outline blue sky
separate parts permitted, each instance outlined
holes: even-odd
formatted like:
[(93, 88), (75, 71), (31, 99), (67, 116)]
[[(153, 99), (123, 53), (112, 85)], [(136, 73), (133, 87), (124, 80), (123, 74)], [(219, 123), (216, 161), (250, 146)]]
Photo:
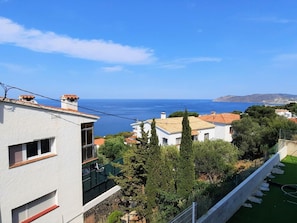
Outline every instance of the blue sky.
[[(296, 94), (297, 70), (297, 0), (291, 0), (179, 0), (87, 0), (50, 0), (0, 0), (0, 82), (53, 98), (58, 98), (63, 94), (76, 94), (81, 98), (114, 98), (211, 99), (227, 95), (244, 95), (256, 93), (283, 93)], [(7, 95), (12, 98), (24, 93), (12, 88)], [(4, 91), (0, 88), (1, 97)]]

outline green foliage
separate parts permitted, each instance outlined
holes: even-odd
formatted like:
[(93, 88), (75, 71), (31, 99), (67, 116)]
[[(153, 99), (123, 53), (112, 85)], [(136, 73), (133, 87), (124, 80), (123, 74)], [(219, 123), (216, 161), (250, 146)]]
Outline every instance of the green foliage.
[(115, 138), (120, 136), (121, 137), (127, 138), (131, 136), (132, 136), (133, 133), (131, 132), (120, 132), (116, 134), (110, 134), (105, 136), (105, 139)]
[[(177, 111), (172, 113), (168, 116), (169, 118), (174, 117), (183, 117), (185, 112), (183, 111)], [(200, 115), (198, 113), (194, 112), (188, 112), (188, 116), (193, 116), (197, 117)]]
[(187, 110), (185, 110), (182, 122), (182, 134), (180, 148), (180, 156), (178, 164), (177, 175), (177, 193), (180, 197), (187, 198), (192, 191), (193, 189), (195, 178), (194, 164), (194, 160), (192, 144), (191, 129), (189, 123)]
[[(232, 124), (234, 131), (233, 139), (233, 143), (243, 152), (243, 158), (254, 159), (264, 155), (267, 159), (269, 149), (274, 146), (277, 142), (280, 130), (295, 132), (296, 131), (297, 125), (284, 117), (279, 116), (275, 114), (275, 107), (255, 106), (251, 106), (246, 110), (246, 114), (242, 116), (241, 120), (233, 122)], [(291, 105), (294, 109), (295, 105)]]
[(149, 146), (149, 154), (147, 164), (147, 172), (148, 170), (147, 179), (146, 189), (147, 201), (148, 211), (149, 211), (153, 210), (156, 206), (156, 200), (157, 192), (161, 185), (161, 176), (160, 174), (162, 170), (161, 155), (161, 153), (157, 134), (156, 133), (155, 119), (153, 119), (151, 126), (151, 136)]
[(121, 136), (117, 136), (117, 137), (106, 139), (104, 144), (99, 148), (99, 153), (103, 154), (106, 157), (111, 161), (122, 157), (124, 153), (128, 148), (128, 146), (124, 144), (124, 138)]
[(162, 166), (160, 176), (161, 174), (161, 185), (160, 190), (161, 190), (172, 193), (176, 193), (176, 189), (177, 173), (179, 157), (179, 151), (176, 146), (163, 146), (161, 149)]
[(285, 109), (289, 110), (291, 112), (296, 115), (297, 115), (297, 103), (290, 103), (285, 105), (279, 106), (275, 106), (276, 108)]
[(260, 147), (261, 130), (262, 130), (260, 125), (250, 117), (249, 116), (233, 122), (232, 125), (234, 132), (233, 137), (233, 141), (234, 145), (238, 147), (242, 154), (243, 159), (244, 158), (248, 158), (253, 159), (260, 151), (259, 147)]
[(155, 222), (161, 222), (161, 219), (169, 219), (167, 220), (174, 218), (177, 214), (181, 212), (181, 211), (184, 206), (184, 204), (181, 198), (175, 193), (169, 193), (165, 191), (161, 191), (158, 196), (159, 210), (160, 215), (159, 216), (160, 219), (157, 220), (160, 220)]
[(145, 187), (147, 179), (147, 169), (146, 164), (148, 153), (148, 141), (145, 141), (147, 133), (144, 132), (142, 127), (143, 136), (143, 140), (139, 146), (133, 146), (124, 153), (123, 160), (123, 164), (114, 164), (114, 166), (121, 169), (121, 174), (118, 176), (110, 176), (122, 189), (122, 202), (123, 208), (128, 209), (135, 210), (138, 214), (141, 217), (146, 215), (146, 204)]
[(101, 153), (100, 148), (98, 148), (97, 152), (98, 162), (101, 164), (105, 164), (103, 165), (110, 163), (110, 161), (107, 157), (106, 159), (106, 156)]
[(110, 223), (121, 223), (121, 219), (119, 219), (123, 216), (123, 212), (118, 210), (114, 211), (108, 216), (107, 222)]
[(275, 109), (273, 107), (265, 106), (253, 105), (255, 106), (250, 106), (250, 107), (246, 109), (245, 113), (247, 114), (255, 120), (257, 120), (260, 125), (264, 124), (267, 122), (262, 123), (263, 119), (268, 120), (275, 118), (278, 115), (275, 113)]
[(212, 141), (208, 140), (203, 142), (197, 142), (193, 143), (194, 157), (196, 175), (203, 174), (207, 175), (211, 183), (215, 183), (220, 182), (226, 179), (226, 178), (234, 173), (234, 165), (238, 159), (239, 153), (238, 149), (233, 145), (228, 142), (221, 140), (216, 140)]

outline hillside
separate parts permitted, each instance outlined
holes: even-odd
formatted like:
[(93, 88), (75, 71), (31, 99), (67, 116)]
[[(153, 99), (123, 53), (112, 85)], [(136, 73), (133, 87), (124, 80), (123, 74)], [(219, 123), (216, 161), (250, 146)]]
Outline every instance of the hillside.
[(212, 101), (219, 102), (250, 102), (255, 103), (274, 104), (286, 104), (292, 102), (297, 102), (297, 95), (287, 94), (251, 94), (253, 95), (239, 96), (234, 96), (230, 95), (217, 98)]

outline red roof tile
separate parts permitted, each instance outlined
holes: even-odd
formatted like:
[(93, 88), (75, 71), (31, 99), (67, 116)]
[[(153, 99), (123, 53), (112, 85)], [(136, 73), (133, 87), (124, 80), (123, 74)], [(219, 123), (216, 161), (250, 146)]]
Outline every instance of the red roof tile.
[(217, 114), (203, 115), (199, 116), (199, 118), (205, 121), (213, 123), (217, 123), (230, 124), (234, 121), (236, 120), (240, 120), (240, 116), (239, 114), (227, 113), (220, 113), (222, 114)]
[(96, 138), (98, 139), (94, 139), (94, 144), (100, 146), (104, 144), (105, 143), (105, 139), (103, 138)]

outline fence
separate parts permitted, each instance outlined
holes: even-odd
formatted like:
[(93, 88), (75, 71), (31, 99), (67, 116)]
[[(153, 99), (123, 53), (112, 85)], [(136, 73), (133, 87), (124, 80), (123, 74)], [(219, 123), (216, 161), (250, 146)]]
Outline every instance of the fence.
[(290, 130), (286, 130), (280, 129), (279, 132), (279, 139), (292, 140), (297, 140), (297, 131)]
[(193, 201), (192, 206), (190, 206), (178, 215), (172, 220), (168, 223), (195, 223), (197, 219), (197, 203)]
[[(103, 166), (98, 166), (97, 160), (95, 160), (95, 161), (84, 164), (82, 169), (83, 169), (82, 179), (83, 183), (83, 205), (115, 186), (115, 184), (113, 180), (109, 179), (110, 174), (114, 175), (118, 175), (120, 173), (120, 169), (119, 168), (115, 168), (112, 164), (107, 164)], [(119, 159), (112, 162), (118, 163), (122, 163), (124, 159)]]

